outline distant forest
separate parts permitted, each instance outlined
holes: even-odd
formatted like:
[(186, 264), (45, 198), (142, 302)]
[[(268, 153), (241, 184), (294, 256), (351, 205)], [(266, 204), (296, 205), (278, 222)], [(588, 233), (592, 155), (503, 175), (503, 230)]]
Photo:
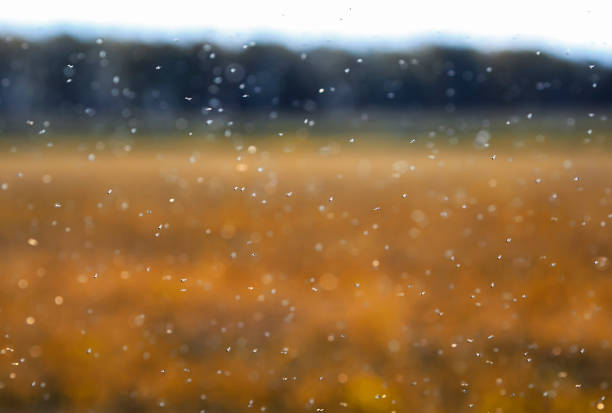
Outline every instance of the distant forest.
[(343, 50), (322, 48), (301, 52), (270, 44), (250, 44), (238, 49), (229, 49), (206, 43), (184, 45), (123, 42), (104, 40), (86, 41), (69, 37), (60, 37), (33, 42), (4, 36), (0, 41), (0, 120), (23, 118), (31, 114), (85, 118), (101, 115), (128, 118), (136, 113), (176, 115), (202, 112), (295, 111), (308, 114), (333, 109), (360, 110), (370, 109), (437, 108), (498, 108), (518, 106), (549, 107), (605, 106), (612, 104), (612, 68), (560, 58), (534, 51), (510, 51), (499, 53), (486, 53), (464, 49), (433, 47), (403, 52), (374, 51), (360, 54)]

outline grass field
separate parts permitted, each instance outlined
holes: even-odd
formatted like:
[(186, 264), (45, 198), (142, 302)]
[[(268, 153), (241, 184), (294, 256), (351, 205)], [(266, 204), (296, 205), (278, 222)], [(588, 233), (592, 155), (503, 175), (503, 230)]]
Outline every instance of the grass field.
[(184, 141), (150, 146), (106, 141), (60, 141), (52, 147), (44, 141), (4, 142), (0, 163), (0, 411), (198, 411), (455, 412), (608, 411), (612, 373), (612, 234), (612, 152), (604, 147), (529, 139), (526, 145), (507, 144), (479, 150), (470, 145), (431, 144), (428, 138), (389, 144), (343, 139), (300, 140), (256, 140), (237, 149), (226, 145)]

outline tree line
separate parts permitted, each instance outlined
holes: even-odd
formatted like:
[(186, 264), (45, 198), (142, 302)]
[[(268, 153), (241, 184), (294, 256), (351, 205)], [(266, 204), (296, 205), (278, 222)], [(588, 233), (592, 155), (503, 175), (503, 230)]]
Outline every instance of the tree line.
[(447, 47), (431, 47), (403, 52), (377, 51), (362, 53), (326, 48), (298, 51), (272, 44), (247, 44), (235, 50), (204, 42), (186, 45), (125, 42), (98, 39), (89, 41), (66, 36), (36, 41), (7, 37), (0, 40), (0, 118), (9, 119), (34, 113), (85, 118), (100, 115), (129, 117), (141, 112), (177, 114), (231, 110), (240, 113), (253, 110), (314, 112), (332, 109), (367, 109), (439, 108), (510, 107), (520, 105), (543, 107), (610, 105), (612, 96), (612, 68), (575, 61), (533, 51), (511, 51), (491, 53)]

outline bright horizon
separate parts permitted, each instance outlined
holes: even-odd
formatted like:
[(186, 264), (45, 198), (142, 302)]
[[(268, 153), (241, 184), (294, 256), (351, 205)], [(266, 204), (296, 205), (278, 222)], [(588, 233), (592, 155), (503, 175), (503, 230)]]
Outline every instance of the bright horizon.
[(204, 36), (209, 40), (231, 45), (261, 40), (278, 42), (293, 47), (310, 47), (320, 45), (355, 47), (371, 47), (397, 49), (429, 43), (446, 43), (486, 50), (505, 49), (539, 49), (572, 57), (583, 57), (612, 61), (612, 26), (606, 21), (612, 14), (612, 2), (599, 0), (566, 6), (550, 1), (517, 0), (510, 3), (473, 0), (458, 2), (434, 0), (425, 2), (380, 0), (376, 2), (314, 0), (307, 2), (291, 2), (276, 0), (225, 2), (207, 2), (187, 0), (176, 0), (157, 5), (142, 1), (108, 0), (92, 8), (90, 3), (72, 0), (58, 2), (26, 1), (5, 4), (0, 21), (0, 33), (36, 37), (65, 33), (86, 37), (105, 36), (142, 40), (189, 41)]

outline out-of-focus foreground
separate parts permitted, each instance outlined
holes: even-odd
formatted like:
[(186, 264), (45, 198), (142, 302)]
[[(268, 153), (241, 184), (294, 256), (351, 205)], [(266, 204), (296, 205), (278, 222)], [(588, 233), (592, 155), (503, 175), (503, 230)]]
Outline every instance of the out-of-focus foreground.
[(392, 145), (345, 138), (305, 142), (285, 136), (284, 141), (262, 140), (235, 150), (212, 144), (163, 146), (112, 146), (111, 142), (76, 141), (7, 145), (0, 159), (0, 333), (0, 411), (242, 411), (450, 411), (592, 411), (608, 409), (612, 376), (611, 287), (612, 164), (609, 149), (585, 150), (531, 138), (525, 148), (499, 147), (495, 151), (425, 144), (426, 139)]

